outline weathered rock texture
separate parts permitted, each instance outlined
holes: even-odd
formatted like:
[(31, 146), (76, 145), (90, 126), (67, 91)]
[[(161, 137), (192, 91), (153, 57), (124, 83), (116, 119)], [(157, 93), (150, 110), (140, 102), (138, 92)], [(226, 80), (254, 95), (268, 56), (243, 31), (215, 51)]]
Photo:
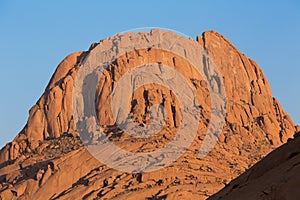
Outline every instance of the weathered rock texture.
[(205, 199), (220, 190), (232, 180), (244, 172), (274, 149), (287, 142), (288, 138), (292, 138), (297, 129), (291, 119), (282, 109), (278, 101), (272, 97), (269, 84), (262, 71), (255, 62), (241, 53), (226, 39), (215, 31), (211, 31), (197, 37), (196, 41), (207, 51), (209, 56), (219, 68), (225, 85), (227, 100), (227, 108), (226, 121), (223, 131), (218, 143), (208, 156), (203, 159), (198, 158), (199, 149), (203, 140), (210, 116), (210, 97), (204, 81), (193, 71), (191, 66), (182, 59), (166, 52), (163, 57), (161, 52), (150, 49), (138, 50), (120, 57), (109, 66), (97, 90), (96, 107), (98, 117), (101, 123), (106, 125), (107, 136), (117, 144), (130, 151), (150, 151), (165, 145), (176, 133), (176, 129), (180, 120), (178, 101), (172, 92), (167, 89), (154, 84), (142, 87), (133, 94), (131, 111), (132, 117), (137, 124), (147, 124), (149, 120), (147, 112), (151, 105), (161, 103), (167, 110), (167, 131), (147, 140), (133, 139), (125, 133), (115, 127), (109, 113), (109, 99), (115, 83), (127, 70), (143, 62), (151, 62), (164, 63), (179, 71), (194, 85), (199, 103), (203, 108), (202, 117), (198, 131), (194, 141), (186, 153), (175, 162), (169, 166), (157, 171), (141, 174), (129, 174), (110, 169), (92, 157), (81, 144), (73, 122), (72, 111), (72, 90), (75, 77), (84, 59), (95, 47), (103, 42), (93, 44), (88, 51), (71, 54), (60, 63), (44, 93), (35, 105), (31, 108), (27, 124), (12, 142), (7, 144), (0, 152), (0, 198), (5, 199)]
[(300, 173), (300, 149), (299, 144), (300, 140), (299, 133), (295, 135), (295, 139), (289, 141), (285, 144), (272, 152), (240, 176), (231, 182), (223, 189), (208, 199), (236, 200), (241, 199), (250, 200), (254, 199), (261, 200), (265, 199), (280, 200), (284, 199), (291, 200), (298, 200), (300, 195), (299, 189), (300, 181), (299, 171)]

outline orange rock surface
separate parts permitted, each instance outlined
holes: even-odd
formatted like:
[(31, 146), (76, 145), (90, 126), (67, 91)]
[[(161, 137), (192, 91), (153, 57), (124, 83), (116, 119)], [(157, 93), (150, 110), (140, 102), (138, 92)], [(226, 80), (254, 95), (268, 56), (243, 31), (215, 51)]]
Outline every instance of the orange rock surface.
[(94, 43), (88, 51), (74, 53), (65, 58), (58, 66), (44, 93), (35, 105), (31, 108), (26, 126), (16, 137), (12, 142), (3, 147), (0, 153), (0, 199), (134, 199), (206, 199), (220, 190), (232, 180), (240, 175), (259, 161), (266, 155), (292, 138), (297, 129), (290, 117), (284, 112), (279, 103), (272, 95), (269, 84), (260, 67), (253, 61), (237, 50), (226, 38), (214, 31), (208, 31), (197, 37), (196, 41), (205, 49), (210, 57), (219, 68), (225, 86), (227, 101), (227, 110), (224, 128), (217, 144), (207, 157), (198, 159), (198, 151), (201, 146), (210, 119), (210, 97), (204, 81), (185, 60), (170, 53), (166, 52), (162, 55), (159, 51), (148, 49), (136, 50), (120, 57), (108, 67), (105, 75), (98, 84), (96, 99), (96, 112), (101, 125), (106, 125), (105, 130), (111, 141), (125, 149), (135, 152), (140, 152), (154, 150), (163, 146), (175, 135), (180, 119), (180, 111), (176, 97), (166, 88), (153, 84), (142, 87), (134, 93), (132, 100), (131, 115), (136, 124), (147, 124), (149, 120), (147, 112), (152, 104), (162, 103), (166, 109), (167, 123), (167, 131), (147, 139), (133, 139), (127, 134), (115, 128), (109, 105), (114, 85), (125, 72), (138, 65), (146, 62), (163, 63), (179, 71), (194, 86), (199, 104), (203, 107), (198, 133), (189, 149), (177, 161), (166, 167), (159, 170), (142, 174), (133, 174), (122, 172), (109, 168), (94, 158), (83, 146), (76, 131), (72, 114), (72, 98), (73, 86), (77, 71), (82, 67), (83, 60), (88, 56), (99, 43)]
[(294, 138), (285, 144), (272, 152), (248, 170), (231, 182), (223, 189), (208, 199), (220, 199), (224, 200), (228, 199), (232, 200), (239, 199), (243, 199), (247, 200), (254, 199), (261, 200), (265, 199), (280, 200), (282, 199), (295, 200), (299, 199), (300, 192), (299, 191), (300, 179), (299, 175), (300, 167), (299, 168), (300, 158), (299, 154), (300, 150), (299, 144), (300, 140), (299, 133)]

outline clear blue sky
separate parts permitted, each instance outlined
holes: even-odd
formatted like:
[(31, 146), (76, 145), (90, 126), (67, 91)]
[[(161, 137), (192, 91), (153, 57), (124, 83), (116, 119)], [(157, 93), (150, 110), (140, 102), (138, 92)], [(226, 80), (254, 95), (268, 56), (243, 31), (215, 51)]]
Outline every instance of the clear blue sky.
[(140, 1), (79, 1), (73, 0), (25, 1), (3, 0), (0, 3), (0, 129), (0, 146), (13, 139), (25, 124), (28, 116), (28, 111), (35, 103), (43, 92), (58, 63), (69, 53), (87, 49), (91, 43), (129, 29), (148, 26), (170, 28), (186, 34), (193, 38), (204, 31), (213, 29), (219, 32), (229, 39), (234, 45), (249, 57), (257, 61), (264, 71), (271, 85), (273, 96), (277, 97), (285, 109), (292, 117), (296, 123), (300, 122), (299, 90), (300, 64), (300, 1), (295, 0), (279, 1), (230, 1), (218, 0), (202, 1), (198, 0), (192, 1), (170, 1), (164, 0)]

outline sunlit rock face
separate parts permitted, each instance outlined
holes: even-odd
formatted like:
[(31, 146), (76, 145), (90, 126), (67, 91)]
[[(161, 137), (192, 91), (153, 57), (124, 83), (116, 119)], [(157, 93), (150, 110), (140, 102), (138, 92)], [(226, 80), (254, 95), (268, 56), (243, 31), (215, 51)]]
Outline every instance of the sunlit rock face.
[[(218, 88), (220, 81), (224, 84), (226, 100), (226, 111), (224, 127), (217, 144), (207, 156), (201, 159), (197, 157), (210, 123), (211, 113), (211, 98), (207, 84), (204, 79), (187, 60), (171, 52), (154, 49), (139, 49), (120, 56), (109, 65), (97, 85), (95, 97), (95, 108), (98, 121), (108, 138), (116, 145), (131, 152), (150, 152), (164, 147), (175, 137), (182, 120), (181, 115), (180, 100), (169, 88), (154, 83), (145, 85), (134, 91), (128, 107), (131, 119), (137, 125), (145, 127), (151, 123), (151, 109), (157, 110), (162, 109), (156, 104), (164, 107), (162, 129), (158, 134), (145, 138), (134, 138), (118, 127), (112, 114), (110, 105), (113, 91), (122, 76), (137, 66), (150, 63), (166, 65), (180, 73), (195, 92), (198, 105), (201, 107), (198, 130), (192, 143), (183, 155), (178, 158), (174, 163), (155, 171), (145, 173), (133, 174), (116, 170), (108, 167), (93, 157), (82, 144), (74, 122), (73, 109), (73, 88), (79, 70), (84, 67), (85, 59), (103, 45), (119, 38), (114, 37), (92, 44), (88, 51), (73, 53), (66, 57), (58, 66), (43, 94), (35, 105), (31, 108), (26, 126), (16, 137), (12, 142), (3, 147), (0, 153), (0, 198), (5, 199), (143, 199), (205, 199), (217, 192), (260, 160), (271, 151), (285, 143), (292, 137), (297, 130), (292, 120), (282, 109), (279, 103), (272, 95), (269, 84), (260, 67), (253, 61), (237, 50), (226, 38), (214, 31), (204, 33), (193, 42), (201, 47), (209, 57), (208, 65), (211, 61), (217, 66), (222, 80), (213, 80), (211, 84)], [(139, 33), (140, 36), (152, 34), (158, 37), (165, 33), (169, 37), (175, 37), (173, 33), (155, 31), (151, 33)], [(125, 42), (136, 34), (126, 34), (121, 38)], [(198, 59), (204, 62), (202, 57)]]

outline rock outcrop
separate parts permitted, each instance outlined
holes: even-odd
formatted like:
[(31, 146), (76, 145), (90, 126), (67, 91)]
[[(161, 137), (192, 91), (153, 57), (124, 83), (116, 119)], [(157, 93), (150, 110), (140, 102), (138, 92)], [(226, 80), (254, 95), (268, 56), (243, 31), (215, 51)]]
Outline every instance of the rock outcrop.
[[(59, 64), (44, 93), (35, 105), (30, 110), (27, 124), (11, 143), (7, 144), (0, 152), (0, 198), (5, 199), (135, 199), (205, 199), (220, 190), (232, 180), (244, 172), (270, 152), (285, 143), (297, 131), (295, 125), (289, 116), (284, 112), (279, 103), (272, 95), (268, 82), (261, 69), (255, 62), (241, 53), (224, 37), (213, 31), (208, 31), (197, 37), (196, 42), (204, 48), (212, 60), (219, 68), (225, 86), (227, 101), (227, 110), (224, 128), (217, 144), (207, 157), (198, 159), (198, 151), (204, 138), (204, 134), (208, 126), (211, 112), (210, 107), (210, 97), (204, 80), (193, 71), (192, 66), (183, 59), (167, 52), (163, 54), (153, 49), (146, 49), (134, 51), (120, 57), (108, 67), (104, 77), (99, 83), (97, 90), (96, 103), (96, 112), (101, 125), (105, 125), (107, 136), (116, 144), (128, 150), (138, 152), (149, 151), (164, 146), (176, 133), (176, 129), (180, 120), (180, 109), (175, 95), (167, 89), (154, 84), (142, 87), (134, 93), (131, 104), (131, 114), (135, 122), (139, 124), (147, 124), (150, 120), (147, 113), (151, 105), (159, 103), (164, 105), (166, 109), (168, 131), (146, 140), (134, 140), (115, 126), (111, 116), (109, 103), (114, 85), (127, 70), (145, 62), (164, 63), (177, 70), (192, 83), (196, 92), (199, 103), (203, 109), (202, 116), (196, 137), (189, 149), (175, 162), (169, 166), (153, 172), (138, 174), (130, 174), (111, 169), (96, 160), (82, 145), (75, 127), (72, 112), (72, 98), (73, 86), (76, 74), (87, 56), (99, 45), (108, 41), (104, 40), (93, 44), (88, 51), (75, 53), (68, 56)], [(164, 34), (157, 31), (150, 34)]]

